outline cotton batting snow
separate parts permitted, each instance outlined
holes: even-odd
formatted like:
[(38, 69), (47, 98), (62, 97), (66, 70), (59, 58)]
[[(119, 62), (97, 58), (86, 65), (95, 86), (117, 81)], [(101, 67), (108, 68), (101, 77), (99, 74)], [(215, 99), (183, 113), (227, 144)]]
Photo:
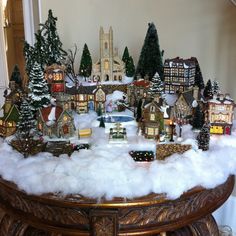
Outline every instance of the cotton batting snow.
[(62, 155), (58, 158), (48, 153), (41, 153), (35, 156), (24, 159), (22, 155), (13, 150), (3, 139), (0, 139), (0, 173), (3, 178), (16, 183), (18, 187), (30, 194), (39, 194), (52, 192), (63, 194), (81, 194), (87, 197), (112, 199), (114, 197), (134, 198), (148, 194), (152, 192), (157, 193), (166, 193), (167, 197), (172, 199), (177, 198), (186, 191), (196, 186), (202, 186), (206, 188), (212, 188), (224, 182), (230, 174), (236, 174), (236, 131), (230, 136), (212, 136), (210, 146), (210, 150), (205, 152), (197, 149), (196, 142), (194, 138), (196, 134), (192, 133), (190, 126), (183, 126), (183, 143), (189, 143), (193, 145), (193, 148), (181, 155), (175, 154), (163, 161), (156, 161), (146, 164), (135, 163), (128, 153), (130, 150), (151, 150), (155, 151), (155, 141), (145, 140), (142, 136), (138, 136), (135, 131), (131, 128), (127, 130), (128, 138), (128, 144), (112, 145), (108, 143), (108, 134), (105, 134), (103, 128), (94, 128), (91, 143), (92, 145), (90, 150), (82, 150), (78, 152), (74, 152), (70, 158), (66, 155)]

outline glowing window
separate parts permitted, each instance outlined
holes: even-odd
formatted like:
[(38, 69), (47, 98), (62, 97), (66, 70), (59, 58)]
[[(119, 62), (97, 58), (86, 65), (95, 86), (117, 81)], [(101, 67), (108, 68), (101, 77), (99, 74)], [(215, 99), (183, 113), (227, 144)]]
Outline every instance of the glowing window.
[(105, 70), (108, 70), (109, 68), (109, 61), (107, 60), (105, 60), (104, 65)]
[(155, 121), (155, 115), (154, 114), (150, 114), (150, 119), (151, 121)]
[(64, 114), (63, 121), (65, 121), (65, 123), (68, 119), (69, 118), (65, 115)]

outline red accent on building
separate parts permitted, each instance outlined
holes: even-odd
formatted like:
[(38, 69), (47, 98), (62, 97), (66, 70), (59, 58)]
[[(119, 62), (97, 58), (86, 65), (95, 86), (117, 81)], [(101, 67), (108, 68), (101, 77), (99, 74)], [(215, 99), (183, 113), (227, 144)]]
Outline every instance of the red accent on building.
[(52, 93), (59, 92), (65, 92), (64, 83), (54, 83), (56, 84), (52, 83), (51, 86), (51, 91)]

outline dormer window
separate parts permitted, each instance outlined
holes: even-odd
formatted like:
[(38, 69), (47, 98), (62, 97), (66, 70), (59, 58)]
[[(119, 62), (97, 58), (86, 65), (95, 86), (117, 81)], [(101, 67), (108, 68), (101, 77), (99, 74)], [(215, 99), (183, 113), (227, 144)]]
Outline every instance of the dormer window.
[(150, 110), (151, 112), (155, 112), (155, 107), (153, 106), (151, 106)]

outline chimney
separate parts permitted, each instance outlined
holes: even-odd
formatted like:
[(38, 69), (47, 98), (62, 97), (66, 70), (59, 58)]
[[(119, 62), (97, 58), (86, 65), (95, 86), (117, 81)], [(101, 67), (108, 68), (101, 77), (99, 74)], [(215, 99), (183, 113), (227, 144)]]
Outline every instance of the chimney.
[(223, 94), (219, 94), (219, 101), (221, 101), (221, 103), (224, 99), (224, 95)]
[(160, 99), (160, 95), (158, 94), (157, 93), (154, 97), (154, 101), (158, 103), (159, 103)]

